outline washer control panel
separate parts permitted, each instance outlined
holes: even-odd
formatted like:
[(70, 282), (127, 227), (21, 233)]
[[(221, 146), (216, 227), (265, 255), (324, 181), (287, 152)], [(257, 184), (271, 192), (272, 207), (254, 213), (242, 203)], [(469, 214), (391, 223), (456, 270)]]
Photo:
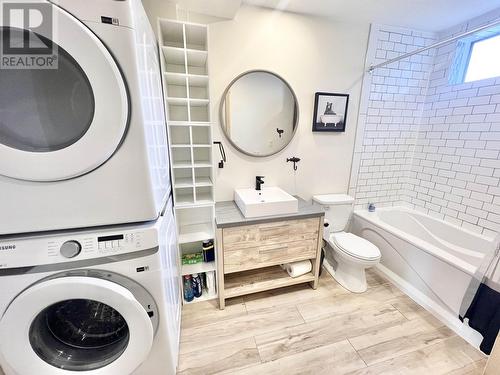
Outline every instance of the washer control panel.
[(51, 235), (37, 235), (15, 238), (4, 239), (0, 240), (0, 269), (24, 267), (84, 260), (122, 254), (154, 248), (158, 246), (159, 230), (154, 222), (122, 228), (117, 231), (110, 229), (96, 229), (92, 231), (76, 231), (63, 233), (57, 236)]

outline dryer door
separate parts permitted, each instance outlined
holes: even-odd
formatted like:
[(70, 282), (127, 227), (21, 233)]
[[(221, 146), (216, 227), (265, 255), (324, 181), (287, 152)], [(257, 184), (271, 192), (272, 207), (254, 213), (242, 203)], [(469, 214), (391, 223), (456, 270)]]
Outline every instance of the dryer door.
[[(119, 284), (103, 278), (79, 276), (67, 276), (42, 281), (25, 290), (10, 304), (0, 322), (0, 352), (7, 364), (18, 375), (68, 375), (77, 372), (83, 375), (130, 374), (147, 358), (152, 346), (155, 328), (153, 316), (157, 315), (154, 310), (146, 311), (152, 302), (147, 298), (141, 302), (136, 298), (137, 286), (133, 292)], [(136, 284), (128, 279), (128, 283)]]
[[(129, 119), (129, 99), (124, 79), (114, 59), (105, 46), (88, 27), (67, 12), (52, 4), (55, 27), (47, 32), (53, 35), (44, 35), (13, 27), (0, 26), (0, 46), (11, 45), (25, 45), (26, 35), (29, 35), (29, 45), (47, 45), (52, 41), (56, 47), (57, 69), (42, 68), (22, 69), (14, 67), (2, 70), (0, 77), (0, 175), (18, 179), (34, 181), (53, 181), (73, 178), (89, 172), (100, 166), (111, 157), (124, 137)], [(120, 33), (118, 26), (114, 32)], [(28, 46), (26, 52), (30, 53)]]

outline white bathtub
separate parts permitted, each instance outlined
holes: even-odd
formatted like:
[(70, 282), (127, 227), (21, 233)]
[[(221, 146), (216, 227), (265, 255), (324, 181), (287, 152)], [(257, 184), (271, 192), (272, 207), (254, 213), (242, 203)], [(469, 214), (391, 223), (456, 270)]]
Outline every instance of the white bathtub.
[(410, 209), (395, 207), (380, 208), (375, 212), (371, 213), (366, 210), (360, 210), (355, 212), (351, 225), (352, 232), (370, 241), (379, 247), (382, 255), (379, 269), (411, 297), (429, 310), (436, 314), (452, 328), (470, 342), (476, 345), (480, 340), (480, 336), (460, 323), (457, 317), (464, 293), (470, 282), (473, 274), (481, 263), (485, 254), (493, 249), (493, 240)]

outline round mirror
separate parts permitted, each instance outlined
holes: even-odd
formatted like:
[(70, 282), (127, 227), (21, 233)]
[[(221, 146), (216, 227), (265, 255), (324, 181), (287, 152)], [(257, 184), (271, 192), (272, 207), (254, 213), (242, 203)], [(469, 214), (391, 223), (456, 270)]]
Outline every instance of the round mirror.
[(298, 104), (295, 94), (287, 82), (277, 75), (267, 71), (255, 70), (241, 74), (230, 83), (223, 95), (220, 107), (220, 118), (222, 129), (232, 145), (240, 151), (251, 156), (270, 156), (284, 149), (290, 142), (295, 134), (298, 122)]

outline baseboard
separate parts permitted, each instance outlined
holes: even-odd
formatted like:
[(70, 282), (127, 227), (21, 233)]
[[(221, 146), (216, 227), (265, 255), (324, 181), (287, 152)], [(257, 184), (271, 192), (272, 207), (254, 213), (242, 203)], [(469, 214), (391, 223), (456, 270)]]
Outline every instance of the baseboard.
[(478, 348), (483, 338), (479, 333), (471, 328), (466, 324), (461, 322), (457, 317), (424, 294), (398, 275), (381, 264), (378, 264), (374, 269), (383, 275), (402, 291), (418, 304), (428, 311), (470, 344), (476, 348)]

